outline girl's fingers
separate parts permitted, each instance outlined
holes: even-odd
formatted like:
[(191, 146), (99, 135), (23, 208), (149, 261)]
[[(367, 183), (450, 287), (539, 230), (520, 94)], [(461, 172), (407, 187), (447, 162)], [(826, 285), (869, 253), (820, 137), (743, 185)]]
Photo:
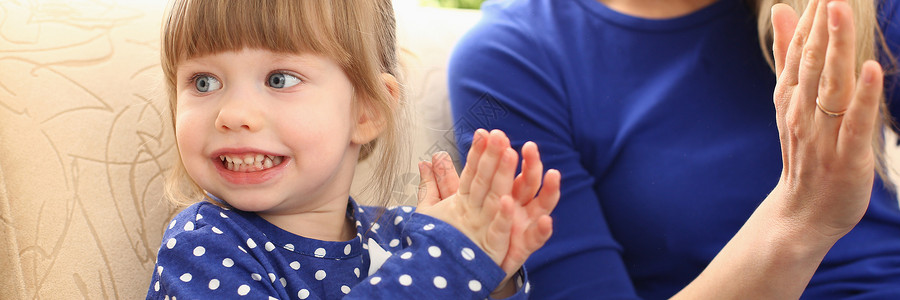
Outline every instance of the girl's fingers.
[[(499, 163), (492, 179), (492, 182), (486, 195), (484, 201), (498, 201), (503, 196), (510, 195), (513, 185), (513, 180), (516, 168), (518, 155), (512, 148), (506, 148), (506, 150), (502, 152)], [(492, 214), (493, 212), (489, 210), (485, 210), (485, 213)], [(488, 206), (487, 203), (483, 206)]]
[(774, 60), (776, 68), (776, 75), (780, 78), (781, 74), (785, 67), (785, 57), (798, 22), (796, 12), (787, 4), (780, 3), (773, 6), (771, 11), (773, 27), (773, 34), (774, 41), (773, 48)]
[(432, 160), (434, 166), (433, 168), (440, 198), (444, 199), (456, 193), (458, 190), (460, 183), (460, 179), (450, 156), (447, 152), (442, 151), (433, 155)]
[(540, 193), (527, 207), (528, 215), (531, 216), (547, 215), (555, 208), (560, 198), (561, 175), (558, 170), (550, 169), (544, 176), (544, 181)]
[(856, 86), (855, 96), (842, 119), (837, 146), (837, 152), (840, 157), (856, 158), (871, 153), (871, 140), (874, 133), (883, 86), (883, 71), (880, 65), (874, 61), (866, 61), (863, 65)]
[(519, 245), (520, 249), (514, 250), (519, 253), (520, 258), (509, 263), (515, 265), (508, 267), (514, 271), (534, 252), (541, 248), (552, 235), (552, 218), (548, 215), (543, 215), (536, 218), (523, 233), (523, 243)]
[(487, 143), (488, 135), (487, 131), (483, 129), (477, 129), (473, 135), (473, 141), (468, 152), (466, 164), (463, 168), (460, 178), (459, 188), (458, 190), (460, 195), (468, 195), (471, 184), (477, 171), (478, 162), (483, 152), (485, 151)]
[(492, 219), (489, 224), (487, 236), (487, 244), (495, 255), (492, 255), (492, 259), (499, 265), (503, 262), (509, 249), (511, 235), (510, 234), (513, 223), (515, 213), (513, 200), (509, 195), (505, 195), (498, 200), (499, 208), (494, 215), (487, 217)]
[(471, 161), (468, 164), (477, 164), (477, 170), (473, 177), (469, 191), (469, 203), (474, 207), (481, 207), (484, 200), (491, 188), (492, 182), (504, 152), (509, 146), (509, 140), (502, 131), (496, 130), (492, 130), (487, 140), (487, 147), (477, 162)]
[(527, 205), (534, 197), (540, 187), (541, 179), (541, 174), (543, 171), (543, 165), (540, 159), (539, 153), (536, 143), (528, 141), (522, 146), (522, 172), (516, 177), (512, 194), (514, 199), (518, 201), (522, 205)]
[(420, 183), (419, 183), (417, 196), (419, 208), (429, 207), (434, 205), (441, 200), (432, 168), (432, 163), (424, 161), (423, 162), (419, 162), (418, 167), (420, 175)]

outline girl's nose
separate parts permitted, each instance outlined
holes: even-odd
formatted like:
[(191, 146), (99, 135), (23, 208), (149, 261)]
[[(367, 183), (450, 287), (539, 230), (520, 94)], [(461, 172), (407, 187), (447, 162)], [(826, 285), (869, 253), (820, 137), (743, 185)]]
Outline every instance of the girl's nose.
[(238, 90), (226, 91), (226, 95), (222, 100), (222, 105), (215, 122), (217, 129), (224, 132), (245, 130), (251, 132), (259, 131), (263, 127), (264, 121), (263, 110), (261, 109), (256, 97), (247, 92), (242, 92)]

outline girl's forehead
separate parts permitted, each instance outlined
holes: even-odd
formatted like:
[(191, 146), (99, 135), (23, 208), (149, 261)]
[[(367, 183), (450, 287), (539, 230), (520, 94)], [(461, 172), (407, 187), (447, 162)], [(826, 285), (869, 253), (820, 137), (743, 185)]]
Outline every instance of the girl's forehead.
[(203, 54), (181, 59), (178, 61), (177, 65), (182, 66), (204, 65), (206, 64), (235, 62), (236, 60), (253, 61), (262, 63), (279, 64), (298, 64), (312, 67), (334, 62), (335, 61), (324, 55), (310, 52), (301, 52), (297, 53), (269, 50), (271, 49), (253, 48), (244, 48), (240, 50), (229, 50)]

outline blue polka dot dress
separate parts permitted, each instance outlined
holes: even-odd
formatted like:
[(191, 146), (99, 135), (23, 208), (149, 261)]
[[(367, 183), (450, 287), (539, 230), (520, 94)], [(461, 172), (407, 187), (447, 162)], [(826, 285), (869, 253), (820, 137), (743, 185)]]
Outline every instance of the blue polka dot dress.
[[(147, 299), (393, 299), (485, 299), (498, 286), (505, 273), (475, 244), (452, 226), (434, 218), (414, 212), (414, 208), (405, 206), (389, 209), (376, 221), (377, 208), (358, 206), (351, 198), (346, 216), (356, 223), (358, 235), (354, 239), (344, 242), (333, 242), (310, 239), (284, 231), (253, 213), (226, 209), (207, 202), (196, 203), (179, 213), (168, 226), (160, 248)], [(510, 299), (526, 299), (530, 288), (522, 270), (513, 279), (519, 291)]]

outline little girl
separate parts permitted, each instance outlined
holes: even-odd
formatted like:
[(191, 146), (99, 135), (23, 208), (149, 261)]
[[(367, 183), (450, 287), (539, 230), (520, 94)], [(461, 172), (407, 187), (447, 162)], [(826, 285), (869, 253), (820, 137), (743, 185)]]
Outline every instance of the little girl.
[[(516, 178), (517, 156), (503, 132), (476, 131), (467, 165), (458, 178), (447, 155), (436, 155), (431, 162), (419, 163), (422, 182), (419, 207), (386, 208), (400, 157), (402, 92), (398, 77), (391, 0), (250, 1), (176, 0), (170, 9), (163, 31), (162, 58), (180, 158), (167, 187), (170, 197), (182, 203), (196, 202), (174, 217), (164, 234), (147, 299), (229, 299), (244, 296), (249, 299), (325, 299), (350, 298), (483, 299), (487, 297), (527, 297), (530, 288), (520, 266), (551, 234), (550, 212), (559, 198), (559, 172), (548, 171), (542, 182), (542, 166), (534, 143), (524, 146), (522, 173)], [(357, 162), (371, 155), (377, 162), (375, 181), (382, 196), (378, 207), (360, 206), (348, 195)]]

